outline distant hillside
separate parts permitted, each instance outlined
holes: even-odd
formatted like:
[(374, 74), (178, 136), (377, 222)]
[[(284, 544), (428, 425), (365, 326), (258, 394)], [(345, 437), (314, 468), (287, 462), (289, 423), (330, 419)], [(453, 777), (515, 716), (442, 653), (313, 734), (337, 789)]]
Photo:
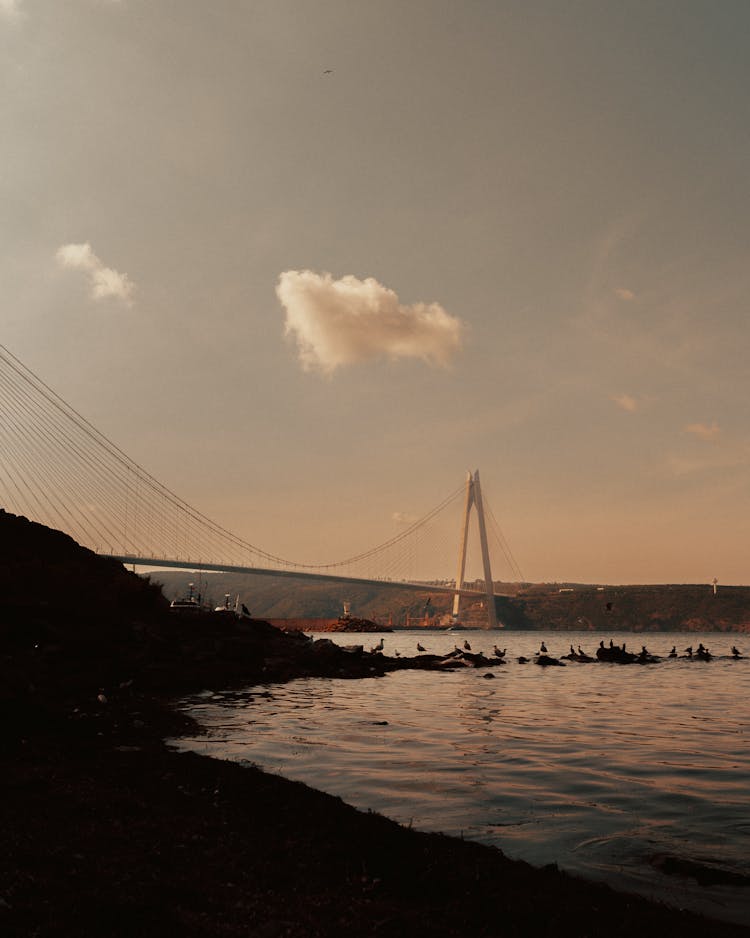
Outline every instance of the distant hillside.
[(627, 630), (638, 632), (661, 631), (750, 631), (750, 587), (719, 587), (715, 595), (709, 585), (656, 585), (650, 586), (579, 587), (564, 591), (536, 591), (515, 597), (512, 602), (518, 613), (533, 629), (610, 631)]
[(179, 597), (187, 592), (189, 582), (193, 582), (195, 589), (210, 606), (223, 604), (225, 594), (229, 594), (233, 604), (237, 595), (248, 607), (253, 615), (268, 619), (305, 617), (336, 618), (344, 612), (344, 602), (349, 603), (353, 615), (385, 623), (391, 618), (395, 624), (404, 624), (408, 615), (410, 620), (422, 618), (426, 611), (448, 613), (451, 600), (450, 596), (433, 596), (428, 589), (410, 591), (378, 584), (368, 585), (317, 582), (301, 578), (215, 573), (201, 575), (174, 571), (160, 571), (152, 573), (152, 579), (161, 584), (168, 599)]
[[(498, 619), (508, 628), (553, 631), (589, 629), (593, 631), (750, 631), (750, 587), (719, 587), (715, 596), (709, 585), (608, 586), (544, 584), (497, 584), (497, 588), (507, 594), (496, 598)], [(414, 626), (425, 623), (425, 615), (433, 627), (450, 614), (452, 602), (450, 595), (433, 593), (427, 587), (413, 592), (378, 584), (370, 586), (325, 583), (295, 578), (232, 574), (195, 574), (173, 571), (153, 573), (152, 579), (162, 584), (168, 599), (185, 594), (191, 577), (196, 587), (213, 606), (223, 602), (225, 593), (240, 597), (254, 615), (267, 618), (336, 617), (342, 613), (344, 600), (350, 602), (352, 614), (397, 627)], [(482, 626), (485, 618), (481, 601), (463, 601), (461, 619), (464, 624)]]

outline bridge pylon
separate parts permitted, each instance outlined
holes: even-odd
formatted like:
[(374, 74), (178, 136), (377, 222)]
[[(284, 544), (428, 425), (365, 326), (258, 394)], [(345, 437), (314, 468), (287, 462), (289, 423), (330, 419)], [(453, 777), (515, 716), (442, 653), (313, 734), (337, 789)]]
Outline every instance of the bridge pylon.
[(479, 473), (477, 469), (473, 474), (467, 472), (465, 504), (461, 534), (456, 581), (456, 589), (453, 602), (453, 619), (458, 621), (460, 606), (460, 595), (458, 591), (463, 587), (466, 559), (468, 532), (472, 506), (476, 509), (479, 530), (485, 585), (488, 629), (498, 629), (498, 624), (495, 603), (494, 585), (492, 577)]

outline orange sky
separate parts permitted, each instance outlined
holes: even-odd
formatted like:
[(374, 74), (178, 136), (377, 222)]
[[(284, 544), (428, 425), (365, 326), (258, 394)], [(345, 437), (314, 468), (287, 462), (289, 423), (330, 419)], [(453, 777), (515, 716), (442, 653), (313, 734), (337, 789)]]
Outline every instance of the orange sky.
[(3, 343), (147, 470), (211, 518), (273, 553), (300, 560), (351, 555), (395, 534), (401, 517), (426, 513), (476, 467), (524, 575), (536, 581), (747, 583), (750, 370), (747, 366), (750, 124), (747, 105), (749, 5), (740, 2), (514, 3), (331, 0), (313, 7), (301, 1), (149, 3), (144, 0), (8, 0), (0, 6), (0, 55)]

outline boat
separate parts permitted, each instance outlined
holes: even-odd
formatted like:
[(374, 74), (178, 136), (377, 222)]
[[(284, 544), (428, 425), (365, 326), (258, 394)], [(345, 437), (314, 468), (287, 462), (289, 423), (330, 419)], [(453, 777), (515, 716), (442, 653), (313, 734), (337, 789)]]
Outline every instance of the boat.
[(233, 606), (231, 603), (231, 595), (226, 593), (223, 605), (216, 606), (214, 612), (242, 619), (247, 618), (251, 618), (251, 614), (246, 605), (240, 601), (240, 595), (237, 593)]
[(190, 582), (188, 586), (189, 589), (188, 596), (172, 600), (170, 604), (170, 611), (177, 613), (191, 613), (200, 612), (203, 608), (198, 597), (195, 596), (194, 589), (194, 583)]
[(235, 614), (239, 600), (239, 594), (233, 608), (230, 603), (230, 593), (226, 593), (223, 605), (216, 606), (214, 612)]

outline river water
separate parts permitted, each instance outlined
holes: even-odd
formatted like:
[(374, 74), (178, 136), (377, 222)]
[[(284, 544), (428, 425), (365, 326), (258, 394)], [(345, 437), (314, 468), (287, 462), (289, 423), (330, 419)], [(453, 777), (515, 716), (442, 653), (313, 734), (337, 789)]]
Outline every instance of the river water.
[[(183, 708), (206, 729), (205, 735), (171, 741), (175, 747), (260, 766), (338, 796), (360, 809), (371, 809), (417, 829), (443, 832), (495, 845), (508, 855), (538, 865), (554, 862), (567, 871), (720, 918), (750, 924), (750, 636), (725, 634), (611, 634), (615, 642), (637, 652), (644, 640), (652, 653), (665, 657), (675, 643), (679, 652), (702, 641), (716, 655), (711, 662), (667, 658), (654, 665), (579, 664), (546, 668), (516, 662), (518, 656), (532, 657), (544, 636), (551, 655), (561, 655), (579, 644), (592, 656), (599, 641), (589, 633), (504, 632), (399, 632), (383, 634), (385, 654), (415, 655), (418, 640), (432, 653), (445, 653), (466, 641), (489, 656), (494, 643), (507, 647), (507, 664), (497, 668), (464, 669), (448, 673), (401, 671), (379, 678), (359, 680), (305, 679), (230, 693), (210, 689), (183, 701)], [(326, 635), (341, 644), (375, 645), (381, 635)], [(737, 661), (729, 656), (734, 643), (749, 657)], [(693, 876), (696, 870), (713, 882), (701, 885)]]

